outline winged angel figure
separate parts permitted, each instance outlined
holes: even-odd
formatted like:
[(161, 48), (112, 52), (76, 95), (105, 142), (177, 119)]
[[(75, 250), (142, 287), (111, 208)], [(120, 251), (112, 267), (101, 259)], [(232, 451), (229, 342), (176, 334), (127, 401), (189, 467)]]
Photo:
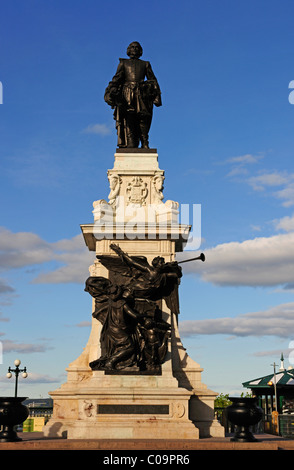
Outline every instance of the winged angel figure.
[(156, 301), (164, 299), (171, 312), (176, 314), (180, 314), (179, 305), (178, 287), (182, 274), (182, 270), (177, 262), (165, 262), (164, 258), (159, 256), (155, 257), (150, 265), (146, 257), (142, 256), (130, 256), (125, 252), (117, 244), (111, 244), (110, 247), (119, 257), (103, 255), (97, 256), (100, 261), (110, 272), (110, 278), (115, 285), (123, 285), (132, 290), (134, 296), (137, 301)]
[(96, 256), (109, 271), (109, 279), (102, 277), (91, 277), (87, 279), (85, 289), (95, 300), (95, 309), (93, 316), (103, 324), (100, 338), (102, 353), (101, 357), (89, 364), (92, 369), (117, 370), (136, 365), (140, 368), (155, 369), (163, 362), (166, 352), (170, 325), (161, 318), (160, 300), (164, 299), (172, 313), (179, 314), (178, 286), (183, 273), (176, 262), (165, 263), (164, 257), (155, 257), (150, 265), (144, 256), (130, 256), (117, 245), (111, 243), (110, 248), (119, 256), (105, 255)]

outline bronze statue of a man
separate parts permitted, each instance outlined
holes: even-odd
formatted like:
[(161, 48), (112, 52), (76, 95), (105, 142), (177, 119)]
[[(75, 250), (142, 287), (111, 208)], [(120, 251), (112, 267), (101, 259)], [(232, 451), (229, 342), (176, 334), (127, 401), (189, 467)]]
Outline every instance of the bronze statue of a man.
[(114, 116), (118, 137), (118, 147), (123, 148), (138, 148), (140, 143), (142, 148), (149, 148), (149, 132), (151, 124), (153, 111), (153, 105), (158, 106), (162, 106), (161, 97), (161, 92), (156, 78), (149, 62), (140, 59), (143, 52), (141, 45), (137, 42), (132, 42), (127, 49), (127, 54), (130, 59), (119, 59), (120, 61), (116, 73), (107, 87), (105, 92), (104, 99), (114, 110)]

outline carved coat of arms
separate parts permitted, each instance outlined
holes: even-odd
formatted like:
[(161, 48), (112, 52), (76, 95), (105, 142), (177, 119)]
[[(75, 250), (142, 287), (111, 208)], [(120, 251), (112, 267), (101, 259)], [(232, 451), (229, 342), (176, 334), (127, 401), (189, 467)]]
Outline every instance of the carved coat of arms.
[(146, 204), (146, 198), (148, 193), (147, 184), (147, 183), (143, 181), (141, 177), (135, 176), (128, 185), (126, 191), (127, 192), (128, 204), (132, 204), (130, 203), (144, 205)]

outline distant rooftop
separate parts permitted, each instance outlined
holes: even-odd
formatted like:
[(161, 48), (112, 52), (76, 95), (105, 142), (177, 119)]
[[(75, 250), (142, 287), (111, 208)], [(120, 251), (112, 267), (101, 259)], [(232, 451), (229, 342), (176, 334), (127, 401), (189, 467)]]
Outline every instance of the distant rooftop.
[(273, 386), (275, 380), (277, 386), (294, 386), (294, 369), (290, 369), (286, 370), (279, 370), (275, 375), (271, 374), (258, 378), (242, 383), (243, 386), (247, 388), (269, 388)]
[(23, 404), (31, 408), (32, 407), (40, 407), (53, 408), (53, 399), (51, 398), (29, 398), (24, 401)]

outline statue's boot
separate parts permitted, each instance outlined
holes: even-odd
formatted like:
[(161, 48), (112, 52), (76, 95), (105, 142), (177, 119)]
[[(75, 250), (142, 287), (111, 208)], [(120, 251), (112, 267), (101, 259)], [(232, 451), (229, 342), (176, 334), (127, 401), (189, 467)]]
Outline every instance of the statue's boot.
[(127, 137), (127, 147), (130, 148), (138, 148), (139, 144), (139, 140), (135, 137), (134, 136), (133, 134), (128, 134)]
[(141, 147), (144, 148), (148, 149), (149, 147), (149, 129), (150, 127), (148, 123), (140, 121), (140, 135)]
[(148, 140), (142, 140), (141, 148), (149, 149), (149, 144)]

